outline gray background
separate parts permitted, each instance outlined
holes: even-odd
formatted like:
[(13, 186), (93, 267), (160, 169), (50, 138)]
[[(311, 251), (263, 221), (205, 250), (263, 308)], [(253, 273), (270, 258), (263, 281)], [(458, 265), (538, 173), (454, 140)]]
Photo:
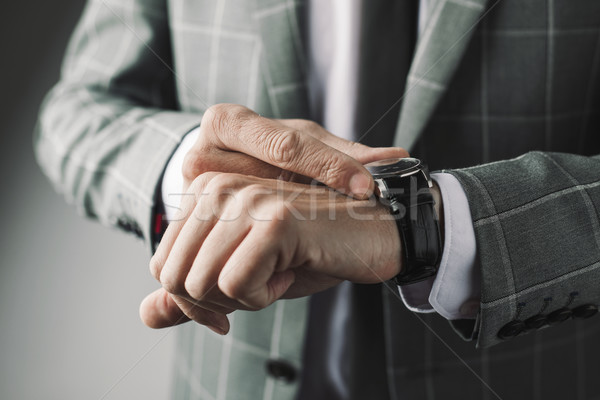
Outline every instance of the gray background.
[(0, 174), (2, 185), (0, 200), (1, 223), (0, 264), (0, 399), (167, 399), (174, 332), (152, 330), (143, 326), (138, 317), (138, 304), (143, 297), (157, 286), (147, 272), (148, 252), (137, 240), (83, 219), (56, 194), (37, 166), (32, 151), (32, 135), (41, 99), (58, 78), (60, 63), (69, 36), (85, 2), (79, 0), (3, 1), (0, 10)]

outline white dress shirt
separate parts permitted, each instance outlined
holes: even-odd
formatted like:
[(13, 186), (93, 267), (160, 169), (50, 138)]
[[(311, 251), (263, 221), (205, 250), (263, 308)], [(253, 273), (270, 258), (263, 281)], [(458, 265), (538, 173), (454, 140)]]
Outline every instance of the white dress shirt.
[[(356, 133), (352, 132), (352, 120), (348, 115), (348, 110), (356, 111), (359, 53), (360, 11), (363, 0), (321, 0), (311, 2), (308, 20), (312, 35), (311, 50), (308, 59), (314, 72), (310, 76), (311, 108), (320, 107), (319, 114), (323, 115), (323, 124), (326, 129), (348, 140), (356, 139)], [(408, 286), (399, 287), (399, 292), (405, 304), (410, 310), (418, 312), (436, 312), (448, 319), (475, 318), (479, 308), (480, 294), (480, 271), (477, 261), (475, 237), (467, 197), (459, 182), (450, 174), (432, 174), (441, 190), (445, 220), (445, 243), (440, 267), (437, 275), (428, 281)], [(165, 207), (167, 219), (172, 220), (179, 206), (183, 181), (181, 170), (184, 156), (196, 140), (198, 133), (197, 128), (186, 136), (166, 167), (162, 185), (162, 197)], [(428, 0), (421, 0), (419, 12), (419, 33), (427, 22)]]

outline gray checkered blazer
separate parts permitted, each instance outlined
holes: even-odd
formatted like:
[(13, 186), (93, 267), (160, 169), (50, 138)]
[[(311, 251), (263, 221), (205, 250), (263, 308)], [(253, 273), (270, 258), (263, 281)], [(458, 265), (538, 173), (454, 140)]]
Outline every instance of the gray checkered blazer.
[[(394, 293), (382, 287), (387, 379), (392, 399), (493, 399), (600, 399), (600, 318), (583, 320), (600, 301), (600, 158), (593, 156), (600, 153), (600, 3), (596, 0), (435, 0), (414, 54), (395, 131), (387, 132), (387, 142), (409, 148), (435, 168), (450, 170), (464, 186), (469, 200), (482, 268), (482, 301), (477, 321), (457, 321), (451, 326), (437, 315), (418, 316), (407, 311)], [(305, 68), (304, 2), (299, 0), (90, 0), (67, 50), (62, 79), (45, 100), (35, 137), (36, 156), (51, 181), (85, 215), (132, 232), (149, 242), (156, 189), (165, 165), (183, 136), (200, 122), (204, 109), (218, 102), (241, 103), (268, 117), (309, 117)], [(282, 380), (268, 374), (264, 366), (269, 359), (284, 360), (301, 377), (308, 300), (281, 301), (258, 313), (235, 312), (230, 334), (223, 338), (190, 323), (181, 328), (175, 368), (175, 399), (292, 399), (297, 393), (299, 379)]]

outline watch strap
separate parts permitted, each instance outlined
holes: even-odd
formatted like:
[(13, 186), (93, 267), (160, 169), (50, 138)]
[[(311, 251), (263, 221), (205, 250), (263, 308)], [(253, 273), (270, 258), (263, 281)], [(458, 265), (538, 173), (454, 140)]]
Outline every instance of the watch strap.
[(440, 261), (442, 253), (440, 231), (437, 215), (435, 211), (435, 202), (427, 180), (423, 174), (419, 173), (408, 177), (402, 177), (387, 179), (388, 190), (391, 189), (389, 198), (391, 211), (395, 218), (402, 244), (403, 254), (403, 264), (401, 272), (393, 279), (397, 285), (407, 285), (422, 281), (436, 274)]

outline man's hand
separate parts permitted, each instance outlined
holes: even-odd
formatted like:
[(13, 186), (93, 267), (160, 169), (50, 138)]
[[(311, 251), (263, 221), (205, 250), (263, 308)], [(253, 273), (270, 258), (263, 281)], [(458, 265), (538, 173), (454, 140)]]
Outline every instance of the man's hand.
[[(311, 179), (315, 179), (343, 193), (360, 198), (366, 198), (373, 187), (372, 179), (362, 164), (381, 159), (408, 156), (407, 152), (400, 148), (372, 148), (336, 137), (314, 122), (300, 119), (277, 120), (265, 118), (240, 105), (218, 104), (206, 110), (201, 124), (199, 138), (186, 156), (183, 167), (184, 193), (196, 177), (208, 171), (239, 173), (261, 177), (308, 183)], [(140, 310), (143, 319), (149, 326), (159, 328), (187, 321), (175, 301), (165, 290), (159, 289), (145, 299)]]
[(290, 180), (307, 183), (312, 179), (319, 181), (332, 188), (360, 199), (367, 198), (373, 189), (373, 180), (362, 164), (381, 159), (408, 156), (407, 152), (400, 148), (373, 148), (339, 138), (327, 131), (315, 122), (304, 120), (276, 120), (262, 117), (244, 106), (229, 104), (220, 104), (209, 108), (205, 113), (201, 123), (199, 138), (185, 158), (183, 167), (184, 191), (194, 179), (203, 173), (212, 171), (238, 173), (266, 178)]
[[(254, 310), (264, 308), (278, 299), (306, 296), (338, 284), (342, 280), (364, 283), (375, 283), (389, 279), (400, 272), (400, 241), (396, 226), (387, 209), (372, 200), (357, 200), (346, 197), (326, 188), (233, 174), (207, 173), (194, 180), (182, 205), (180, 219), (170, 224), (151, 262), (151, 272), (170, 294), (187, 317), (220, 333), (228, 332), (227, 314), (237, 309)], [(142, 305), (142, 318), (149, 326), (157, 326), (154, 313), (144, 313), (156, 304)], [(175, 323), (170, 316), (166, 325)]]

